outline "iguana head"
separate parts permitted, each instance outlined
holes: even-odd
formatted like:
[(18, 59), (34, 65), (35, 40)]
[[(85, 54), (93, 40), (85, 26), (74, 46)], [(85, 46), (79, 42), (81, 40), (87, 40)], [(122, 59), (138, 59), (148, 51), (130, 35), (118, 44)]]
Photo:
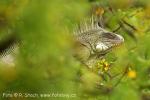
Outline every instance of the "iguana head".
[(107, 53), (107, 52), (115, 47), (119, 46), (120, 45), (124, 42), (124, 38), (120, 35), (112, 32), (107, 31), (103, 29), (100, 29), (103, 31), (98, 31), (94, 34), (97, 34), (98, 37), (96, 42), (92, 45), (94, 45), (95, 52), (104, 54)]
[(94, 60), (98, 58), (100, 58), (104, 55), (108, 53), (108, 51), (109, 51), (115, 47), (123, 43), (124, 42), (124, 38), (121, 35), (108, 31), (105, 29), (99, 26), (99, 22), (96, 18), (92, 17), (92, 18), (80, 24), (76, 30), (75, 31), (75, 38), (80, 47), (78, 51), (76, 51), (77, 53), (77, 57), (78, 57), (86, 63), (90, 60)]

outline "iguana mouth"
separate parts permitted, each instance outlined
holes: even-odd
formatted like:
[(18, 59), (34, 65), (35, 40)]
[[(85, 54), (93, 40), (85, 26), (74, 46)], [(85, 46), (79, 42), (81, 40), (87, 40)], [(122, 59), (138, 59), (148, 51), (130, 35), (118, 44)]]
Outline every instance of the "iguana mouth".
[(121, 41), (121, 42), (113, 44), (112, 48), (113, 47), (117, 47), (123, 44), (124, 41)]

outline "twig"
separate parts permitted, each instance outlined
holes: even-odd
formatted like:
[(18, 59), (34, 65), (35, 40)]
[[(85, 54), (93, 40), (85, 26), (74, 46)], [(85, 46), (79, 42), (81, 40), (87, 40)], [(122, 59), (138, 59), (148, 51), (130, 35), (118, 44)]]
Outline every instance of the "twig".
[(126, 74), (128, 70), (129, 66), (127, 65), (124, 72), (120, 78), (117, 82), (113, 87), (116, 87), (121, 81)]
[(122, 19), (121, 21), (125, 24), (131, 28), (136, 31), (137, 29), (135, 27), (124, 20)]
[(115, 33), (116, 32), (122, 27), (120, 23), (118, 27), (119, 28), (116, 28), (113, 32)]

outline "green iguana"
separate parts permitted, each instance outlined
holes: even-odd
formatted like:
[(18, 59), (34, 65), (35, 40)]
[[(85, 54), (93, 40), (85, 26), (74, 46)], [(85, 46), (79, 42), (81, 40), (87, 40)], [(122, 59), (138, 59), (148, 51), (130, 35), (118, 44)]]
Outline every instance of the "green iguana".
[(13, 35), (8, 36), (7, 38), (2, 41), (0, 41), (0, 64), (2, 64), (4, 66), (11, 66), (11, 67), (15, 66), (15, 55), (17, 54), (19, 45), (19, 41), (18, 40), (20, 39), (17, 39), (16, 35), (13, 34)]
[(93, 17), (85, 21), (81, 24), (74, 30), (75, 38), (75, 56), (84, 64), (91, 68), (97, 61), (103, 58), (105, 54), (107, 54), (110, 50), (119, 45), (123, 43), (124, 42), (124, 38), (122, 36), (112, 32), (106, 30), (99, 25), (99, 19), (97, 17)]

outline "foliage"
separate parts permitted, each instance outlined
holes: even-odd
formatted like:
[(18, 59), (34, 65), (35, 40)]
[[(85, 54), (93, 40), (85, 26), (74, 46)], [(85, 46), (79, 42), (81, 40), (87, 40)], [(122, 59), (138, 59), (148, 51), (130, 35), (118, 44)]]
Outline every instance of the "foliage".
[[(10, 35), (15, 34), (21, 41), (21, 45), (18, 49), (19, 53), (15, 55), (15, 66), (14, 66), (0, 62), (0, 87), (1, 99), (7, 100), (11, 98), (4, 98), (2, 93), (57, 93), (76, 94), (76, 97), (68, 98), (63, 97), (39, 98), (37, 99), (51, 100), (49, 99), (60, 100), (65, 99), (85, 100), (83, 99), (92, 100), (150, 100), (150, 44), (149, 40), (150, 36), (150, 9), (149, 0), (0, 0), (0, 41), (7, 39)], [(122, 35), (125, 39), (125, 43), (111, 52), (101, 61), (100, 60), (93, 70), (90, 70), (83, 65), (76, 59), (72, 55), (72, 51), (73, 42), (72, 31), (75, 25), (95, 12), (91, 9), (96, 6), (99, 8), (96, 14), (101, 14), (104, 19), (104, 24), (106, 29), (113, 31), (118, 28), (117, 33)], [(103, 71), (103, 75), (99, 76), (98, 72), (99, 70)], [(29, 100), (34, 98), (21, 98), (21, 100)], [(12, 98), (14, 100), (18, 100), (18, 98)]]

